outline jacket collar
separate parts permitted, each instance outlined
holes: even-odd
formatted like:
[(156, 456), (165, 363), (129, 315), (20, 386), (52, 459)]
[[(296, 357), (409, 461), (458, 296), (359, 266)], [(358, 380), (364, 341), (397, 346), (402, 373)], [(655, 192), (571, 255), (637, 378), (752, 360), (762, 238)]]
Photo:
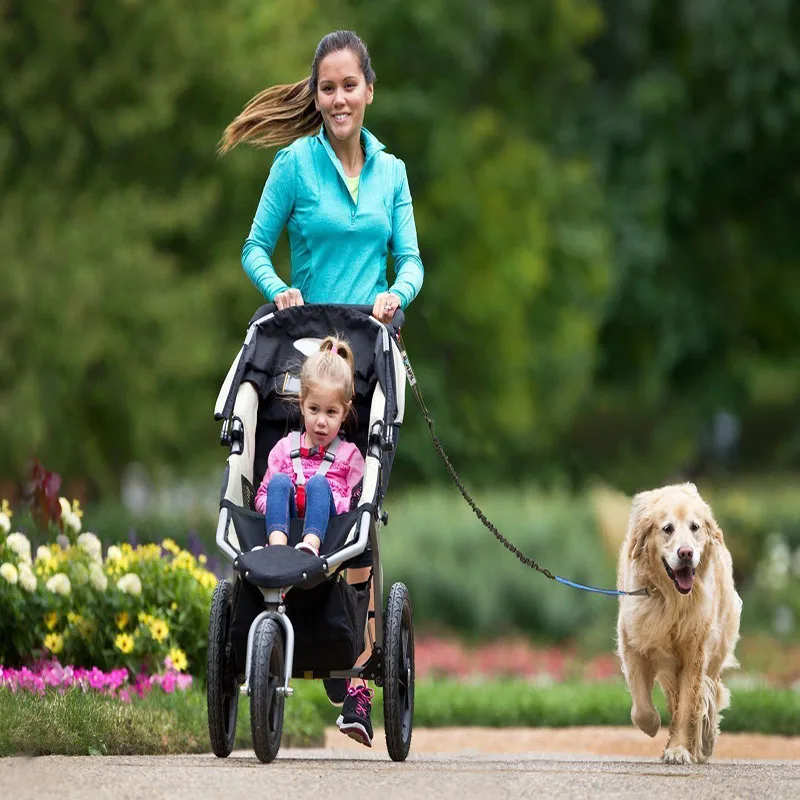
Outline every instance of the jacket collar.
[[(366, 128), (362, 126), (361, 137), (361, 142), (365, 152), (365, 165), (378, 151), (385, 150), (385, 146)], [(320, 141), (340, 175), (345, 178), (343, 168), (330, 143), (325, 132), (324, 123), (315, 138)]]

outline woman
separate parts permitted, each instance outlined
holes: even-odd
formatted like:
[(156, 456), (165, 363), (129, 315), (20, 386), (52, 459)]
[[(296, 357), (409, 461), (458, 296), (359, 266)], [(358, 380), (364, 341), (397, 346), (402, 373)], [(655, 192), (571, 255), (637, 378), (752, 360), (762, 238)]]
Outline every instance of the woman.
[[(282, 147), (275, 157), (242, 254), (242, 267), (256, 287), (280, 309), (305, 303), (346, 303), (371, 305), (374, 318), (389, 323), (398, 307), (405, 309), (418, 294), (423, 278), (411, 198), (404, 162), (385, 152), (384, 146), (363, 125), (366, 107), (373, 102), (375, 75), (363, 41), (352, 31), (336, 31), (325, 36), (317, 46), (309, 77), (295, 84), (270, 87), (254, 97), (225, 131), (219, 149), (223, 154), (241, 142)], [(344, 703), (337, 723), (341, 731), (370, 747), (373, 735), (370, 715), (372, 694), (364, 681), (324, 681), (331, 701)], [(288, 226), (292, 267), (290, 288), (276, 273), (271, 257), (283, 226)], [(348, 581), (359, 584), (369, 579), (369, 568), (348, 570)], [(387, 278), (387, 253), (392, 252), (395, 279), (390, 287)], [(369, 645), (356, 664), (364, 664), (372, 650)]]
[[(244, 271), (259, 290), (280, 309), (309, 302), (370, 304), (377, 319), (388, 323), (398, 307), (405, 309), (418, 293), (424, 279), (404, 162), (385, 152), (384, 146), (363, 125), (366, 107), (373, 102), (375, 76), (366, 47), (358, 36), (347, 30), (325, 35), (316, 49), (310, 77), (296, 84), (272, 87), (255, 96), (226, 130), (219, 149), (223, 154), (242, 141), (264, 146), (286, 146), (276, 154), (242, 253)], [(287, 224), (291, 251), (291, 288), (276, 273), (271, 259), (278, 237)], [(390, 287), (387, 281), (387, 252), (393, 254), (395, 279)]]

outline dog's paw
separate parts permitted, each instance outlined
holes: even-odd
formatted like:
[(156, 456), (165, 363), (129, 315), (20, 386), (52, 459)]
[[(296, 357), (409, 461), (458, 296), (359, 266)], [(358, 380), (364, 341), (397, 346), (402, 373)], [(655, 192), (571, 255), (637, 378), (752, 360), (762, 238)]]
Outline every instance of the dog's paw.
[(631, 719), (634, 725), (649, 736), (654, 737), (659, 732), (661, 723), (660, 716), (657, 710), (652, 707), (648, 709), (632, 709), (631, 715)]
[(662, 755), (662, 761), (667, 764), (690, 764), (695, 762), (689, 751), (684, 746), (668, 746), (664, 751)]

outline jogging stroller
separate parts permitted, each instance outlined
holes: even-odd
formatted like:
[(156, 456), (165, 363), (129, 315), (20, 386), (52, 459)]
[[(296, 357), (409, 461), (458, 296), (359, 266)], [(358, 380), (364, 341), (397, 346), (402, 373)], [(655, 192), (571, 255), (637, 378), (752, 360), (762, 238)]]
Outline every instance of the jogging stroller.
[[(382, 509), (404, 411), (405, 367), (396, 339), (404, 317), (399, 310), (390, 326), (376, 322), (367, 306), (306, 305), (279, 311), (269, 303), (258, 310), (249, 323), (245, 340), (227, 375), (216, 402), (215, 418), (222, 421), (221, 444), (230, 448), (222, 484), (216, 543), (233, 565), (233, 580), (220, 579), (213, 596), (209, 624), (207, 690), (209, 730), (213, 752), (219, 757), (229, 756), (234, 744), (239, 694), (249, 695), (254, 752), (263, 763), (273, 761), (280, 747), (285, 698), (293, 694), (289, 679), (364, 678), (383, 688), (384, 729), (389, 754), (394, 761), (405, 760), (410, 746), (414, 703), (414, 638), (409, 592), (403, 583), (392, 584), (384, 606), (378, 530), (389, 521)], [(355, 358), (355, 423), (343, 430), (365, 457), (365, 471), (360, 491), (357, 486), (349, 512), (331, 517), (319, 557), (293, 549), (302, 536), (302, 519), (292, 519), (288, 547), (266, 547), (265, 517), (254, 510), (254, 496), (267, 467), (267, 457), (275, 442), (302, 424), (297, 399), (301, 361), (331, 332), (348, 340)], [(369, 581), (351, 586), (343, 577), (345, 567), (370, 567), (374, 587), (375, 635), (371, 657), (363, 667), (353, 667), (363, 650), (368, 629)]]

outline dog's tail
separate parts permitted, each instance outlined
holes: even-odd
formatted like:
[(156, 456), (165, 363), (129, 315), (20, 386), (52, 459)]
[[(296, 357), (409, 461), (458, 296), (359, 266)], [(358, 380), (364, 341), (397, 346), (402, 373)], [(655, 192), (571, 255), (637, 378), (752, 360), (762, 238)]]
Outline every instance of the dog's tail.
[(730, 705), (730, 693), (728, 689), (720, 680), (705, 675), (703, 679), (702, 690), (701, 752), (702, 760), (707, 760), (713, 753), (719, 731), (720, 712)]

